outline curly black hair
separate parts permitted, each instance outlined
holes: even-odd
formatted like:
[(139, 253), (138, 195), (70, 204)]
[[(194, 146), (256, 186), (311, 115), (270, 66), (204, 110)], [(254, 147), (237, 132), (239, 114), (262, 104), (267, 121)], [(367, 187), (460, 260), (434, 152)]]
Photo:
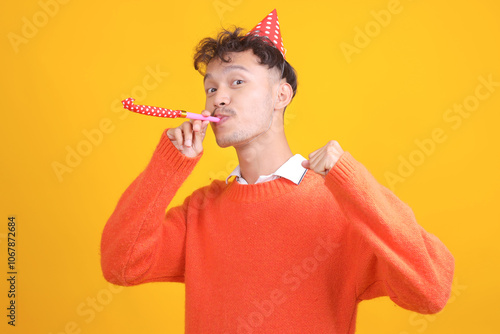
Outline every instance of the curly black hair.
[(217, 38), (207, 37), (200, 41), (196, 49), (194, 56), (194, 67), (199, 73), (203, 75), (209, 62), (214, 58), (218, 58), (224, 62), (231, 62), (227, 55), (229, 52), (242, 52), (251, 49), (255, 55), (259, 58), (260, 64), (267, 65), (269, 69), (273, 68), (277, 68), (282, 75), (281, 78), (285, 78), (287, 83), (293, 88), (293, 94), (292, 99), (295, 96), (297, 88), (297, 75), (295, 70), (283, 57), (279, 50), (273, 46), (267, 38), (250, 34), (245, 36), (242, 33), (243, 28), (235, 27), (233, 31), (225, 29), (218, 34)]

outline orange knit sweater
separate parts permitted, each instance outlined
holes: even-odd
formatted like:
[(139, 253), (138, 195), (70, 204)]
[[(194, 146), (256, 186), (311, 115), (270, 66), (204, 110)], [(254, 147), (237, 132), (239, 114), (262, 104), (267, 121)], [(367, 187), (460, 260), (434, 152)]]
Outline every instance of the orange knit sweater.
[(387, 189), (378, 183), (368, 171), (346, 151), (325, 178), (309, 170), (299, 186), (283, 178), (259, 184), (243, 185), (234, 182), (215, 181), (208, 186), (197, 190), (185, 200), (183, 205), (165, 211), (177, 190), (189, 175), (201, 156), (194, 158), (185, 157), (172, 144), (164, 132), (147, 167), (124, 192), (103, 231), (101, 246), (101, 261), (104, 277), (111, 283), (127, 286), (150, 282), (185, 282), (185, 333), (216, 333), (354, 333), (358, 302), (385, 295), (402, 308), (422, 313), (436, 313), (444, 307), (449, 297), (454, 269), (454, 258), (441, 241), (418, 225), (410, 208)]

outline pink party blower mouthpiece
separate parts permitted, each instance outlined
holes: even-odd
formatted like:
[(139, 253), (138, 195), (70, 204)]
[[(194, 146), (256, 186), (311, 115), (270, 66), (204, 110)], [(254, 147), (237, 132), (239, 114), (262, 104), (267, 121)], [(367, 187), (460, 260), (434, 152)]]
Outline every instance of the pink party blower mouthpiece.
[(219, 118), (210, 116), (206, 117), (199, 114), (192, 113), (181, 110), (175, 110), (158, 107), (143, 105), (136, 105), (132, 102), (136, 100), (132, 98), (128, 98), (122, 101), (121, 101), (125, 109), (141, 114), (159, 117), (174, 118), (185, 118), (197, 120), (204, 120), (212, 122), (218, 122), (221, 120)]

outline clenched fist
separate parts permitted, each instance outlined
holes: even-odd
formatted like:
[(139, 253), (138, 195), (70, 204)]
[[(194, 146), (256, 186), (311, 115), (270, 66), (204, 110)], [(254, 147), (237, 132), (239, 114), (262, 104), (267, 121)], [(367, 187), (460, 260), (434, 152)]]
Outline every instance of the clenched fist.
[(337, 141), (331, 140), (326, 145), (308, 155), (309, 159), (308, 161), (303, 161), (301, 165), (305, 168), (308, 168), (321, 175), (326, 176), (331, 168), (333, 167), (340, 157), (344, 152), (343, 150)]

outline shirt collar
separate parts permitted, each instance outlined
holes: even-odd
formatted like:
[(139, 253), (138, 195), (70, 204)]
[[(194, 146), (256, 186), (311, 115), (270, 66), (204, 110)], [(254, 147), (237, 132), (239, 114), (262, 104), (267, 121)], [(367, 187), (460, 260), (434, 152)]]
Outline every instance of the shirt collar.
[[(273, 180), (282, 177), (287, 179), (298, 185), (299, 185), (308, 169), (302, 167), (302, 161), (307, 160), (299, 154), (296, 154), (288, 160), (279, 168), (273, 173), (269, 175), (260, 176), (256, 183), (260, 183)], [(241, 176), (240, 166), (238, 165), (229, 175), (226, 179), (226, 185), (231, 176), (235, 176), (238, 183), (244, 184), (248, 184), (246, 180)]]

